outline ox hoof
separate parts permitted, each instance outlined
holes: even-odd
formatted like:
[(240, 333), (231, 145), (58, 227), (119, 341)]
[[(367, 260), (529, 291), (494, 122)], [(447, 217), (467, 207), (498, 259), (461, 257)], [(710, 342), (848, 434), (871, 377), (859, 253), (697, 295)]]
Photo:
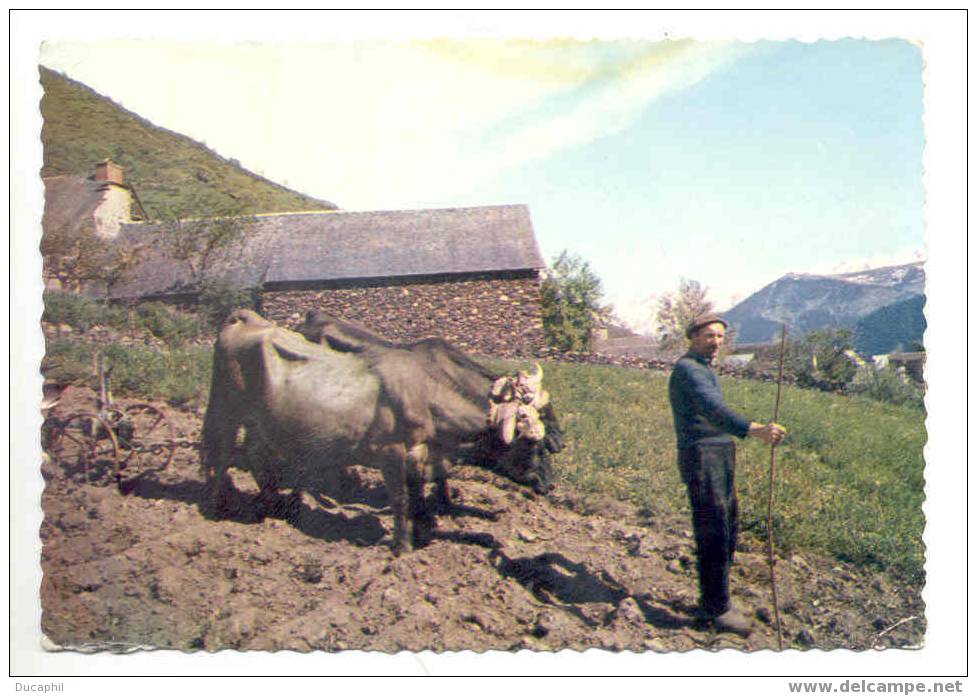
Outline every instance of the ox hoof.
[(432, 518), (423, 518), (415, 522), (412, 538), (414, 549), (423, 548), (430, 544), (433, 539), (434, 534), (434, 530), (437, 526), (436, 521)]
[(409, 544), (405, 542), (395, 542), (391, 544), (391, 550), (394, 556), (398, 557), (405, 554), (410, 552), (411, 548)]
[(223, 519), (228, 517), (228, 500), (226, 496), (208, 495), (201, 502), (201, 509), (204, 514), (215, 519)]
[[(451, 513), (452, 507), (452, 503), (449, 497), (442, 498), (439, 496), (434, 500), (431, 512), (436, 515), (447, 515)], [(436, 527), (436, 521), (432, 519), (432, 525)]]

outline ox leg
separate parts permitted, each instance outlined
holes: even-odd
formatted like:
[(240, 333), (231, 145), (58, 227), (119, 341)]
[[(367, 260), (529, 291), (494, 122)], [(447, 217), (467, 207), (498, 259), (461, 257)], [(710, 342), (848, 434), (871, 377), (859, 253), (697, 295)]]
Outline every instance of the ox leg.
[(216, 517), (226, 516), (232, 486), (227, 470), (230, 464), (239, 425), (238, 420), (231, 415), (221, 422), (219, 416), (213, 416), (209, 407), (202, 434), (201, 457), (206, 482), (204, 503)]
[(406, 466), (406, 485), (408, 513), (412, 529), (412, 542), (414, 548), (422, 547), (429, 541), (430, 533), (434, 520), (425, 503), (424, 499), (425, 467), (428, 457), (428, 450), (426, 445), (422, 443), (411, 447), (407, 452), (405, 460)]
[(412, 521), (408, 514), (407, 485), (407, 468), (406, 453), (403, 446), (387, 448), (383, 455), (381, 469), (385, 485), (389, 498), (394, 527), (393, 532), (392, 550), (395, 555), (399, 555), (410, 550), (410, 539), (413, 535)]
[(447, 461), (443, 456), (438, 456), (433, 459), (431, 466), (431, 478), (435, 485), (435, 508), (438, 513), (445, 514), (449, 512), (451, 507), (450, 496), (447, 481), (447, 474), (448, 470)]
[(275, 453), (260, 440), (249, 432), (247, 437), (246, 444), (253, 476), (259, 487), (259, 491), (256, 501), (256, 512), (262, 518), (275, 515), (279, 489), (278, 462), (275, 457)]

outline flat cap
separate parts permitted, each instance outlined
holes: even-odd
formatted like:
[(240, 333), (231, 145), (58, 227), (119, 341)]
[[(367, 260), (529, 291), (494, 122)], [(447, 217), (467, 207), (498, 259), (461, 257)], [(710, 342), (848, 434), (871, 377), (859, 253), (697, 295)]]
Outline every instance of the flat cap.
[(721, 323), (726, 329), (729, 326), (728, 321), (720, 315), (712, 313), (706, 313), (695, 318), (688, 326), (686, 330), (686, 338), (691, 338), (694, 333), (703, 327), (713, 323)]

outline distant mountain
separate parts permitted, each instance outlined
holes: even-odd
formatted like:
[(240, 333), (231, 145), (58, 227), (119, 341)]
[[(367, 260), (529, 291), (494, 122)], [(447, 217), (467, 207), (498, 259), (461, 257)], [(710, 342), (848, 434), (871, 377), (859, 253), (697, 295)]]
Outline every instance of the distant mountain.
[(925, 297), (920, 295), (879, 309), (859, 320), (854, 327), (856, 351), (864, 355), (875, 355), (899, 351), (912, 351), (916, 344), (922, 344), (926, 325), (924, 313)]
[(158, 127), (78, 82), (41, 66), (40, 79), (44, 92), (41, 100), (43, 159), (42, 176), (66, 175), (89, 176), (97, 163), (108, 158), (124, 167), (126, 182), (133, 187), (151, 218), (158, 218), (168, 210), (175, 213), (205, 215), (228, 211), (243, 213), (284, 212), (337, 209), (335, 204), (301, 194), (242, 168), (236, 161), (224, 158), (200, 143), (180, 134)]
[(786, 322), (790, 331), (794, 336), (825, 328), (854, 328), (860, 320), (886, 307), (923, 295), (925, 279), (922, 262), (835, 275), (788, 274), (768, 285), (727, 311), (725, 315), (737, 329), (737, 341), (743, 343), (760, 343), (773, 340), (779, 333), (781, 323)]

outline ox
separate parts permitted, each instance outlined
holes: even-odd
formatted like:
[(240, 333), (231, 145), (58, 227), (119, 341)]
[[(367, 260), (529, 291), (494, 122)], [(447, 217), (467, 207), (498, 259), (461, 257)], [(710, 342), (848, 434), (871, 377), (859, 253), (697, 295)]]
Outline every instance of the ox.
[[(259, 442), (265, 453), (253, 471), (265, 498), (277, 489), (279, 478), (275, 462), (283, 461), (296, 470), (359, 463), (381, 469), (394, 523), (392, 549), (397, 555), (421, 543), (422, 522), (429, 521), (423, 498), (423, 484), (428, 465), (433, 468), (440, 502), (447, 503), (444, 460), (467, 445), (484, 457), (495, 457), (499, 472), (544, 492), (550, 487), (548, 461), (537, 456), (542, 443), (517, 440), (506, 446), (487, 442), (487, 396), (490, 375), (478, 376), (485, 370), (457, 351), (439, 352), (433, 360), (424, 358), (424, 348), (414, 351), (390, 345), (335, 348), (326, 343), (312, 343), (302, 336), (282, 328), (248, 310), (236, 310), (224, 324), (215, 346), (211, 392), (202, 432), (201, 459), (208, 483), (208, 496), (217, 514), (224, 513), (231, 484), (227, 474), (240, 428), (245, 427), (248, 439)], [(488, 385), (479, 398), (480, 380)]]
[[(489, 370), (443, 339), (434, 337), (411, 343), (394, 343), (358, 324), (318, 310), (306, 313), (305, 322), (297, 329), (307, 340), (326, 345), (338, 351), (363, 355), (385, 382), (393, 382), (383, 364), (390, 351), (407, 351), (416, 358), (415, 366), (434, 383), (447, 386), (488, 415), (489, 431), (483, 431), (477, 441), (477, 462), (494, 468), (515, 481), (532, 486), (537, 493), (546, 493), (552, 488), (550, 454), (563, 450), (562, 432), (547, 394), (542, 389), (542, 369), (537, 365), (536, 375), (519, 373), (514, 380), (507, 380)], [(495, 403), (501, 392), (513, 388), (517, 392), (515, 400), (507, 403)], [(396, 383), (391, 383), (391, 391), (398, 392)], [(514, 442), (517, 432), (524, 436)]]

